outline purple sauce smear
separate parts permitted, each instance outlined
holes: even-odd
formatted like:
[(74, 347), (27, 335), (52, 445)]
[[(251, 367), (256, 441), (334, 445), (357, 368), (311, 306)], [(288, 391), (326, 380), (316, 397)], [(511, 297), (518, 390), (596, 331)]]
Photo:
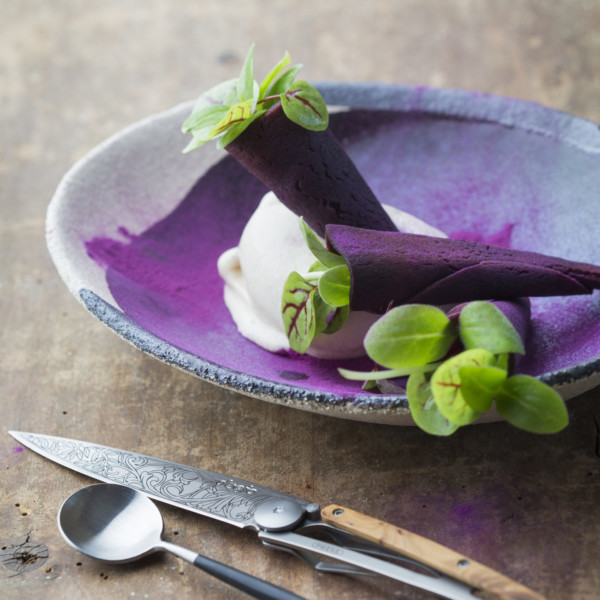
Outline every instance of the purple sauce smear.
[[(359, 111), (332, 115), (331, 126), (380, 201), (406, 210), (456, 237), (553, 254), (574, 260), (598, 263), (599, 253), (589, 242), (595, 237), (573, 229), (557, 212), (562, 197), (588, 191), (597, 180), (597, 157), (568, 147), (554, 139), (496, 125), (389, 111)], [(281, 356), (264, 351), (240, 335), (223, 301), (223, 284), (217, 272), (216, 261), (223, 251), (237, 245), (245, 224), (267, 189), (229, 156), (207, 172), (172, 213), (135, 238), (122, 230), (123, 239), (94, 238), (85, 242), (88, 254), (105, 268), (108, 285), (120, 309), (141, 327), (174, 346), (223, 367), (263, 379), (346, 396), (360, 392), (360, 384), (342, 379), (336, 371), (339, 366), (357, 369), (371, 368), (369, 360), (327, 361), (304, 356)], [(584, 297), (533, 299), (532, 304), (532, 329), (525, 358), (519, 364), (519, 370), (536, 375), (574, 365), (600, 355), (600, 305), (597, 293)], [(586, 203), (586, 211), (597, 210), (581, 222), (600, 222), (600, 211)]]

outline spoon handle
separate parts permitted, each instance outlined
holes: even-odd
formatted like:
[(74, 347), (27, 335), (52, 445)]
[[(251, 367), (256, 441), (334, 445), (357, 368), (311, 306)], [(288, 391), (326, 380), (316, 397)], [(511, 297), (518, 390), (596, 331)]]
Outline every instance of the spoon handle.
[(256, 598), (263, 600), (304, 600), (303, 598), (287, 590), (226, 565), (198, 554), (193, 563), (197, 567), (217, 578), (243, 591)]
[(306, 600), (301, 597), (275, 585), (262, 580), (212, 559), (201, 555), (184, 547), (162, 540), (156, 549), (161, 549), (176, 555), (218, 579), (261, 600)]

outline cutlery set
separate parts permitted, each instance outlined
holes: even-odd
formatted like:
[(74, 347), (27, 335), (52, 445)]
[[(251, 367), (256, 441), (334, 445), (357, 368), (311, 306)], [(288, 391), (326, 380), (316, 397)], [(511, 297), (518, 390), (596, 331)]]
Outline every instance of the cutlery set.
[(83, 488), (67, 499), (59, 510), (58, 523), (60, 531), (71, 546), (89, 556), (110, 562), (127, 562), (156, 551), (169, 551), (220, 579), (258, 598), (285, 600), (298, 599), (297, 595), (161, 539), (163, 523), (158, 509), (150, 499), (171, 505), (242, 528), (253, 529), (265, 546), (288, 552), (305, 561), (318, 571), (355, 576), (376, 575), (416, 587), (448, 600), (472, 600), (476, 598), (494, 598), (502, 600), (544, 600), (543, 596), (504, 575), (442, 545), (396, 526), (335, 504), (326, 507), (237, 478), (136, 453), (72, 439), (23, 432), (11, 431), (11, 435), (24, 446), (57, 463), (103, 483)]

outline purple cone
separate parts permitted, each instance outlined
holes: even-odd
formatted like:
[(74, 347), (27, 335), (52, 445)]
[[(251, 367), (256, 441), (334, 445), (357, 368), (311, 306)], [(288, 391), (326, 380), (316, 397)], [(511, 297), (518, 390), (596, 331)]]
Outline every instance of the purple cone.
[(395, 226), (345, 151), (328, 130), (317, 132), (307, 130), (288, 119), (280, 104), (276, 104), (247, 128), (242, 134), (227, 145), (226, 150), (249, 171), (273, 191), (281, 202), (298, 215), (319, 235), (324, 237), (326, 225), (331, 223), (362, 227), (384, 231), (398, 231)]
[(593, 289), (600, 289), (600, 268), (592, 265), (569, 261), (532, 252), (497, 247), (475, 242), (395, 232), (384, 232), (329, 224), (326, 230), (328, 246), (343, 257), (350, 270), (351, 280), (350, 308), (382, 314), (391, 304), (422, 303), (437, 305), (454, 304), (475, 300), (511, 300), (527, 296), (556, 296), (591, 293)]

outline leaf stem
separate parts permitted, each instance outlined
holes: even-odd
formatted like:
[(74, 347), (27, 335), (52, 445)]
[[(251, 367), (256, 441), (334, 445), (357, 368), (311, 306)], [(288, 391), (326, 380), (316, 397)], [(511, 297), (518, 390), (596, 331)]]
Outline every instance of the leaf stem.
[(274, 100), (279, 100), (281, 99), (281, 95), (277, 94), (277, 95), (268, 96), (257, 100), (257, 104), (268, 102)]
[(300, 274), (302, 278), (306, 281), (310, 283), (313, 283), (318, 282), (321, 277), (326, 271), (313, 271), (315, 272), (311, 272)]
[(390, 379), (407, 376), (416, 373), (426, 373), (434, 371), (442, 362), (429, 363), (431, 364), (412, 367), (408, 367), (401, 369), (394, 369), (379, 371), (356, 371), (340, 368), (338, 368), (338, 372), (347, 379), (361, 381), (373, 381), (385, 379)]
[[(281, 100), (281, 94), (274, 94), (276, 95), (267, 96), (258, 100), (256, 104), (268, 102), (274, 100)], [(300, 90), (289, 90), (284, 94), (288, 97), (292, 96), (296, 96)]]

